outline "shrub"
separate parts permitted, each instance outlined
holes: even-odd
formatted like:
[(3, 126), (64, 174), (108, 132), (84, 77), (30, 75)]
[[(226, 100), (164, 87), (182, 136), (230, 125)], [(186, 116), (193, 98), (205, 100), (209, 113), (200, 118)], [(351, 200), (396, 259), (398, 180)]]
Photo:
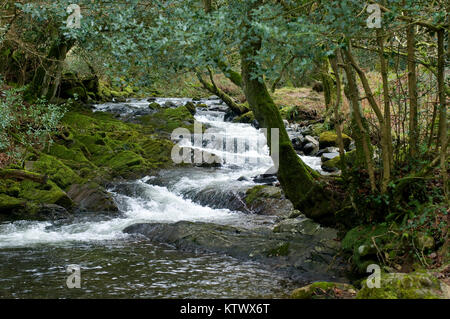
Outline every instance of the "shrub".
[(31, 103), (25, 102), (22, 95), (24, 88), (17, 89), (6, 86), (0, 78), (0, 158), (2, 159), (0, 165), (3, 166), (10, 162), (18, 160), (22, 157), (23, 150), (30, 148), (42, 148), (47, 144), (52, 142), (51, 133), (58, 129), (59, 124), (66, 111), (65, 105), (60, 106), (47, 103), (44, 99), (39, 99)]

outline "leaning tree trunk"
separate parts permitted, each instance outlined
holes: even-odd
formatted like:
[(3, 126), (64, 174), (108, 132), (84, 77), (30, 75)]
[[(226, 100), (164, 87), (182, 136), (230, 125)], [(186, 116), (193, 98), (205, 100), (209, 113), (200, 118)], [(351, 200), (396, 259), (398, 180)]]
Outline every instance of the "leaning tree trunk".
[(330, 216), (334, 219), (334, 213), (337, 209), (336, 205), (336, 201), (332, 199), (332, 194), (324, 189), (314, 178), (313, 174), (296, 153), (292, 145), (289, 137), (278, 109), (270, 95), (264, 82), (261, 76), (255, 78), (253, 74), (257, 74), (257, 65), (252, 60), (261, 46), (260, 41), (250, 43), (246, 42), (241, 51), (241, 61), (243, 85), (244, 92), (248, 102), (257, 120), (262, 127), (267, 129), (267, 139), (272, 157), (277, 150), (275, 145), (272, 142), (271, 129), (278, 129), (279, 133), (279, 141), (278, 146), (279, 162), (277, 175), (282, 188), (287, 196), (297, 209), (301, 210), (306, 216), (324, 222), (331, 221)]

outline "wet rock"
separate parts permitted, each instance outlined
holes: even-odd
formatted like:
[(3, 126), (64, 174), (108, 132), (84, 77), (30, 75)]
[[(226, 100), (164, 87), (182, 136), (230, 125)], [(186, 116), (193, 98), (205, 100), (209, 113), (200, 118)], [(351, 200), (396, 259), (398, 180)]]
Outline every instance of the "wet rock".
[(299, 135), (292, 139), (291, 140), (292, 144), (295, 150), (300, 151), (304, 150), (303, 149), (305, 138), (304, 139), (303, 135)]
[(325, 153), (321, 155), (321, 160), (322, 162), (326, 162), (326, 161), (330, 160), (339, 156), (339, 153), (335, 152), (331, 152), (333, 153)]
[(43, 204), (38, 208), (37, 213), (38, 216), (39, 214), (40, 218), (40, 219), (47, 220), (53, 220), (66, 219), (71, 217), (72, 215), (63, 207), (58, 205), (52, 204)]
[(190, 102), (187, 102), (185, 105), (185, 106), (192, 115), (195, 115), (196, 111), (196, 107), (194, 103)]
[(273, 184), (278, 182), (278, 180), (276, 174), (261, 174), (252, 178), (253, 182), (266, 185), (273, 185)]
[(214, 104), (210, 106), (209, 105), (208, 110), (212, 111), (227, 112), (229, 109), (227, 105), (222, 105)]
[(308, 144), (304, 145), (303, 150), (304, 155), (313, 156), (319, 151), (319, 146), (313, 143), (306, 143)]
[(218, 96), (214, 95), (210, 96), (206, 99), (209, 100), (219, 100), (220, 98)]
[(249, 210), (256, 214), (263, 215), (270, 215), (274, 216), (287, 217), (291, 214), (294, 209), (293, 204), (287, 199), (285, 197), (280, 187), (262, 185), (258, 185), (254, 187), (247, 190), (245, 197), (245, 201)]
[(108, 193), (101, 187), (98, 184), (92, 183), (88, 184), (80, 185), (79, 184), (75, 184), (71, 186), (68, 192), (69, 197), (76, 203), (78, 207), (81, 211), (102, 212), (118, 212), (118, 209), (111, 195)]
[(161, 105), (155, 102), (151, 102), (153, 103), (150, 103), (148, 107), (149, 109), (157, 111), (158, 110), (161, 108)]
[(166, 101), (163, 105), (164, 107), (169, 108), (176, 108), (178, 105), (175, 103), (171, 101)]
[(156, 101), (158, 99), (155, 97), (151, 97), (146, 100), (151, 103)]
[(339, 244), (334, 240), (337, 234), (335, 230), (327, 228), (319, 228), (317, 232), (312, 235), (294, 234), (287, 232), (274, 233), (267, 227), (249, 229), (209, 223), (181, 221), (173, 224), (161, 223), (148, 223), (132, 225), (124, 229), (125, 233), (142, 235), (154, 242), (170, 244), (181, 250), (190, 251), (201, 251), (223, 253), (236, 258), (258, 260), (275, 266), (279, 269), (289, 269), (304, 274), (314, 274), (315, 278), (320, 277), (328, 278), (339, 273), (341, 269), (338, 257), (332, 264), (333, 259), (339, 248)]

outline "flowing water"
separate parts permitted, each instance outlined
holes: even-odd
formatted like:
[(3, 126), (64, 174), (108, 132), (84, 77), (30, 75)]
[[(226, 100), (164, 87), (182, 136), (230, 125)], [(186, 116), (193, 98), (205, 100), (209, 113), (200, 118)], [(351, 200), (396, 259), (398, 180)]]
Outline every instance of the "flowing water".
[[(225, 113), (220, 111), (220, 101), (204, 100), (210, 108), (197, 111), (196, 120), (214, 130), (216, 137), (223, 137), (228, 146), (192, 141), (188, 139), (181, 141), (182, 145), (214, 153), (227, 161), (220, 167), (194, 167), (160, 171), (158, 175), (115, 185), (109, 190), (114, 196), (122, 215), (114, 217), (87, 213), (79, 214), (69, 222), (40, 222), (20, 221), (0, 224), (0, 298), (7, 298), (241, 298), (270, 298), (284, 297), (297, 286), (289, 278), (259, 263), (240, 260), (219, 254), (203, 254), (181, 252), (168, 245), (156, 244), (124, 234), (121, 230), (130, 225), (142, 222), (204, 221), (250, 228), (263, 225), (272, 226), (275, 220), (269, 216), (258, 216), (230, 209), (231, 201), (239, 202), (239, 194), (255, 184), (251, 177), (264, 173), (273, 165), (262, 132), (247, 124), (224, 122)], [(149, 103), (144, 100), (130, 100), (126, 104), (110, 103), (96, 106), (97, 111), (120, 112), (121, 116), (146, 112)], [(67, 266), (75, 264), (81, 267), (81, 288), (69, 289), (66, 284)], [(320, 169), (320, 161), (311, 157), (303, 157), (304, 161), (314, 169)], [(186, 103), (190, 99), (157, 99), (157, 103), (163, 104), (167, 102), (178, 104)]]

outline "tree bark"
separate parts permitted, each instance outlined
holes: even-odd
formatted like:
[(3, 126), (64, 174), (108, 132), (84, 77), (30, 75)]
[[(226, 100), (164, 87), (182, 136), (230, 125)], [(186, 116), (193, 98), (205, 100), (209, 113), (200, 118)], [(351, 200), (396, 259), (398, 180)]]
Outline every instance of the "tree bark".
[(440, 158), (441, 174), (443, 182), (444, 193), (447, 200), (448, 200), (448, 190), (447, 167), (447, 162), (448, 158), (447, 153), (448, 134), (447, 129), (447, 111), (445, 87), (445, 62), (444, 39), (444, 29), (440, 29), (438, 32), (438, 83), (440, 112), (439, 113), (439, 130)]
[(337, 140), (339, 148), (341, 168), (343, 175), (346, 170), (345, 155), (345, 150), (342, 135), (341, 121), (340, 112), (342, 92), (340, 74), (338, 66), (338, 51), (335, 56), (329, 58), (330, 64), (333, 71), (335, 75), (336, 83), (336, 100), (334, 106), (334, 116), (335, 128), (337, 135)]
[[(374, 172), (374, 166), (372, 156), (372, 150), (370, 145), (370, 141), (367, 130), (367, 123), (361, 113), (359, 99), (359, 93), (354, 72), (351, 65), (351, 62), (348, 55), (345, 55), (344, 62), (344, 69), (346, 73), (347, 83), (347, 90), (346, 94), (349, 100), (352, 111), (353, 119), (355, 122), (357, 130), (356, 131), (355, 143), (357, 148), (357, 153), (362, 153), (368, 173), (372, 192), (376, 192), (376, 184)], [(357, 160), (361, 155), (357, 156)]]
[(418, 151), (418, 133), (417, 94), (417, 81), (416, 74), (415, 51), (415, 25), (409, 25), (407, 31), (407, 49), (408, 71), (408, 88), (410, 112), (409, 121), (409, 153), (412, 158), (417, 155)]
[(219, 88), (216, 85), (211, 75), (210, 77), (212, 84), (209, 83), (205, 80), (200, 72), (196, 72), (197, 77), (200, 82), (206, 90), (207, 90), (213, 94), (217, 95), (235, 114), (240, 115), (241, 115), (250, 111), (245, 105), (240, 104), (236, 103), (233, 99)]

